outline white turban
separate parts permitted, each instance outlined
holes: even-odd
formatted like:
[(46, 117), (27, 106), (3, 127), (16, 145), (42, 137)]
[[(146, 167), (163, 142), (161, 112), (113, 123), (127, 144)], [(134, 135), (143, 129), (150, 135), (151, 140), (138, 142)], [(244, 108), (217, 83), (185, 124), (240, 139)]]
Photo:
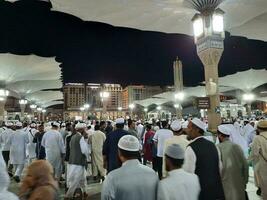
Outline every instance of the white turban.
[(18, 127), (22, 127), (22, 123), (20, 122), (16, 122), (16, 126)]
[(120, 118), (116, 119), (115, 123), (118, 124), (124, 124), (124, 122), (125, 122), (123, 118)]
[(173, 144), (169, 146), (166, 149), (165, 154), (170, 157), (176, 159), (184, 159), (184, 151), (179, 144)]
[(231, 134), (231, 130), (229, 126), (227, 125), (229, 124), (222, 124), (224, 125), (219, 125), (218, 127), (218, 131), (225, 135), (230, 136)]
[(206, 127), (205, 123), (200, 120), (201, 119), (195, 118), (192, 120), (190, 121), (199, 128), (203, 130), (205, 132), (206, 131)]
[(87, 127), (88, 126), (84, 123), (77, 123), (75, 126), (75, 128), (76, 130), (81, 129), (83, 129)]

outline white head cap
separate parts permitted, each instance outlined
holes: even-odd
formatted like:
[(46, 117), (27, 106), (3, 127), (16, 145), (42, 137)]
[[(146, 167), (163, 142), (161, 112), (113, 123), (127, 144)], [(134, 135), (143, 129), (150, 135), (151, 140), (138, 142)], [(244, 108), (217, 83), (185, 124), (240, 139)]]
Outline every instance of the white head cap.
[(117, 119), (116, 119), (115, 123), (118, 124), (124, 124), (124, 119), (123, 118), (119, 118)]
[(7, 126), (9, 127), (15, 125), (11, 122), (7, 122), (6, 125)]
[(181, 146), (177, 144), (173, 144), (169, 146), (166, 149), (165, 154), (170, 157), (176, 159), (184, 159), (184, 151), (181, 147)]
[(205, 123), (200, 120), (201, 119), (195, 118), (192, 120), (190, 121), (199, 128), (203, 130), (205, 132), (206, 131), (206, 127)]
[(77, 123), (75, 126), (75, 128), (76, 130), (81, 129), (83, 129), (87, 127), (88, 126), (84, 123)]
[(139, 142), (137, 138), (131, 135), (126, 135), (124, 136), (120, 139), (118, 143), (118, 147), (123, 150), (134, 152), (140, 151), (139, 150)]
[(20, 122), (16, 122), (16, 126), (18, 127), (22, 127), (22, 123)]
[(230, 136), (231, 134), (231, 130), (228, 125), (229, 124), (222, 124), (224, 125), (219, 125), (218, 127), (218, 131), (225, 135), (226, 135)]
[(182, 123), (182, 128), (184, 129), (188, 128), (189, 121), (187, 120)]
[(66, 125), (64, 122), (60, 125), (63, 127), (67, 126)]
[(35, 128), (37, 126), (36, 123), (32, 123), (31, 122), (30, 127)]
[(172, 122), (171, 125), (171, 129), (174, 131), (179, 131), (182, 127), (182, 126), (179, 120), (176, 120)]
[(55, 121), (55, 122), (50, 123), (52, 124), (50, 125), (55, 126), (59, 127), (61, 125), (59, 123)]

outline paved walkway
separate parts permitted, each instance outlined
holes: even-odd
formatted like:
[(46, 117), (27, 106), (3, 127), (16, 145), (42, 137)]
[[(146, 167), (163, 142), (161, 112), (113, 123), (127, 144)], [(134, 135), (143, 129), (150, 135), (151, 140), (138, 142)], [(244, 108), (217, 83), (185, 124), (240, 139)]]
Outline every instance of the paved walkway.
[[(98, 183), (92, 183), (92, 181), (89, 181), (89, 183), (87, 189), (89, 196), (88, 200), (100, 200), (100, 196), (102, 184)], [(249, 200), (261, 200), (261, 198), (255, 194), (257, 189), (254, 185), (253, 171), (251, 167), (250, 170), (249, 182), (247, 186), (247, 191), (249, 196)], [(18, 185), (15, 181), (11, 181), (10, 190), (11, 191), (17, 194), (18, 192), (19, 183)], [(64, 197), (64, 189), (62, 186), (60, 189), (61, 195), (61, 199), (65, 198)]]

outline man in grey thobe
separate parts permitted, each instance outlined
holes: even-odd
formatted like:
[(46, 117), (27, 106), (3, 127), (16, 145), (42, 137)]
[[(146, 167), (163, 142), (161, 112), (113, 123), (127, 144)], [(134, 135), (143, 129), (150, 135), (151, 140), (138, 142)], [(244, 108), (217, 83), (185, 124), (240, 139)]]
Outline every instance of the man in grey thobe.
[(220, 150), (222, 162), (222, 172), (221, 174), (223, 187), (225, 195), (225, 200), (244, 200), (246, 199), (245, 195), (246, 185), (248, 181), (248, 164), (245, 157), (243, 152), (240, 146), (231, 142), (229, 139), (230, 135), (234, 132), (229, 125), (226, 124), (218, 126), (218, 135), (220, 143), (217, 146)]
[(156, 173), (151, 169), (139, 163), (138, 159), (139, 155), (139, 142), (137, 138), (131, 135), (125, 135), (119, 140), (118, 147), (119, 148), (118, 155), (121, 162), (123, 163), (121, 167), (109, 173), (103, 185), (101, 196), (101, 200), (149, 200), (155, 200), (157, 191), (158, 179)]

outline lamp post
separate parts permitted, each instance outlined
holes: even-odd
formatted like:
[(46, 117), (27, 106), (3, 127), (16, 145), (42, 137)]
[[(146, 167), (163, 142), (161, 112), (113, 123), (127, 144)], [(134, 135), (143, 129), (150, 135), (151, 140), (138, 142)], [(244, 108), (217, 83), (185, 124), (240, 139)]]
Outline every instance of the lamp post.
[(24, 116), (25, 108), (28, 102), (26, 99), (23, 99), (19, 100), (19, 101), (21, 112), (21, 116), (24, 120)]
[(210, 109), (208, 109), (208, 120), (209, 130), (213, 131), (217, 131), (217, 127), (221, 122), (221, 118), (220, 113), (215, 112), (220, 105), (219, 93), (218, 88), (218, 64), (220, 60), (222, 53), (224, 49), (224, 40), (225, 36), (224, 29), (224, 19), (223, 17), (224, 13), (221, 9), (217, 8), (222, 1), (221, 0), (211, 1), (188, 0), (195, 9), (199, 11), (192, 19), (193, 23), (194, 33), (195, 39), (195, 43), (197, 47), (197, 51), (198, 55), (204, 66), (206, 87), (206, 93), (210, 100)]
[(43, 109), (41, 107), (37, 107), (37, 110), (36, 108), (38, 115), (38, 121), (41, 121), (41, 113)]
[(181, 119), (182, 117), (182, 108), (181, 103), (184, 99), (185, 95), (184, 92), (179, 92), (175, 94), (175, 102), (177, 102), (174, 107), (176, 108), (176, 113), (177, 119)]
[(148, 114), (147, 111), (148, 113), (148, 108), (144, 108), (145, 115), (145, 119), (148, 119)]
[(9, 91), (4, 89), (1, 89), (0, 87), (0, 122), (4, 121), (5, 106), (6, 100), (9, 94)]
[(80, 110), (82, 114), (82, 119), (84, 119), (84, 115), (85, 107), (80, 107)]
[(130, 113), (131, 118), (133, 118), (133, 110), (135, 107), (135, 105), (133, 104), (131, 104), (129, 105)]
[(86, 119), (86, 121), (89, 114), (89, 112), (90, 104), (84, 104), (84, 106), (83, 107), (85, 108), (86, 112), (86, 116), (87, 114)]
[(46, 109), (42, 109), (41, 114), (42, 112), (42, 121), (44, 122), (45, 121), (45, 117)]
[(247, 113), (248, 117), (251, 117), (251, 112), (252, 114), (251, 109), (251, 104), (255, 98), (255, 95), (251, 93), (244, 93), (242, 97), (245, 102), (246, 102), (247, 106)]
[(30, 108), (32, 112), (33, 118), (34, 118), (35, 113), (37, 106), (36, 104), (32, 104), (31, 103)]
[(158, 118), (160, 121), (161, 117), (161, 111), (162, 107), (161, 106), (157, 106), (156, 108), (158, 111), (158, 116), (159, 116)]
[(122, 118), (122, 107), (118, 107), (118, 116), (119, 114)]
[(104, 118), (107, 111), (107, 100), (110, 95), (110, 93), (105, 91), (102, 92), (100, 92), (100, 95), (103, 106), (101, 114), (101, 121), (103, 117), (104, 114)]

